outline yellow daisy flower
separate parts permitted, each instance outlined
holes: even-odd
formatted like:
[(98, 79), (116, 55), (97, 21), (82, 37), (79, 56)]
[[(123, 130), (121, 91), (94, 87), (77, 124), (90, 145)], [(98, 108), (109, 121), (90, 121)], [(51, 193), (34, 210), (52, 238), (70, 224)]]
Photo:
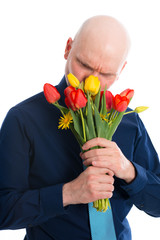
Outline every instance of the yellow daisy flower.
[(108, 122), (108, 118), (107, 120), (106, 115), (100, 114), (101, 119), (107, 122)]
[(61, 129), (59, 128), (67, 130), (67, 127), (68, 129), (71, 122), (72, 124), (73, 120), (73, 119), (70, 112), (68, 112), (68, 113), (63, 116), (64, 117), (61, 116), (59, 120), (59, 124), (58, 129)]

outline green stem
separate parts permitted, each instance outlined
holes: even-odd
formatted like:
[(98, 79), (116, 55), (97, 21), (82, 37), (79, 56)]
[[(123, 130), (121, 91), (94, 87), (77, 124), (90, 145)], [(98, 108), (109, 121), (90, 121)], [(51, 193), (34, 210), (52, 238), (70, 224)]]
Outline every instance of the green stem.
[(62, 109), (60, 109), (59, 106), (60, 108), (60, 104), (57, 102), (55, 102), (54, 105), (58, 108), (59, 108), (60, 112), (61, 112), (64, 118), (65, 113), (64, 115), (64, 113)]
[(85, 127), (83, 115), (81, 107), (80, 110), (79, 108), (82, 122), (83, 133), (85, 143), (86, 141), (86, 136)]
[(124, 115), (131, 114), (129, 113), (134, 113), (136, 111), (132, 110), (134, 111), (125, 112)]
[(112, 108), (109, 115), (108, 120), (110, 121), (113, 113), (114, 111), (114, 109)]
[(61, 112), (63, 116), (69, 112), (69, 109), (60, 105), (58, 102), (58, 101), (52, 104), (57, 107)]
[(109, 117), (109, 121), (112, 121), (114, 117), (116, 111), (113, 109), (113, 112), (112, 109), (110, 114), (111, 114)]
[(117, 116), (118, 116), (119, 112), (115, 111), (113, 115), (111, 120), (113, 121)]

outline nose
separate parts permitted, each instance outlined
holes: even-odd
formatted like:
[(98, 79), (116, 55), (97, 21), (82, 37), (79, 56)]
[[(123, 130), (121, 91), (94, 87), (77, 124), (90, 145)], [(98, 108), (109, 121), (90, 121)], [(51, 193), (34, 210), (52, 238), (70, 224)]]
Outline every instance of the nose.
[(99, 75), (99, 73), (98, 72), (94, 70), (92, 74), (93, 75), (96, 77), (100, 76)]
[(84, 82), (86, 78), (87, 78), (91, 75), (95, 76), (96, 78), (97, 76), (100, 81), (100, 77), (98, 72), (94, 70), (92, 71), (89, 72), (91, 73), (87, 73), (84, 77), (83, 80)]

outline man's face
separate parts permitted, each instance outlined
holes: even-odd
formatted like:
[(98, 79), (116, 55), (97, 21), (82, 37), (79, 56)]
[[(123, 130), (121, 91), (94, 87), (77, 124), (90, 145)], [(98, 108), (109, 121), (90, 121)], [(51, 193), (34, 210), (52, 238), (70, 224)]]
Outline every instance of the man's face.
[(104, 90), (105, 86), (106, 85), (107, 85), (107, 89), (113, 84), (118, 77), (120, 73), (120, 71), (122, 67), (122, 63), (120, 57), (119, 57), (117, 52), (111, 47), (104, 49), (103, 48), (92, 43), (90, 44), (84, 43), (86, 44), (75, 44), (73, 43), (68, 55), (66, 58), (67, 60), (65, 71), (66, 78), (69, 73), (70, 73), (74, 74), (78, 79), (81, 82), (85, 80), (89, 75), (93, 75), (98, 77), (100, 81), (101, 85), (101, 90)]

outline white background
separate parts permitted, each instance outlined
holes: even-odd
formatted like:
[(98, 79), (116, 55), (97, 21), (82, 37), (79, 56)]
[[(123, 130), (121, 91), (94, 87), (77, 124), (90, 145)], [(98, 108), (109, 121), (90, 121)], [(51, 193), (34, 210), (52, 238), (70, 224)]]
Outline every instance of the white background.
[[(114, 16), (124, 24), (128, 30), (132, 40), (132, 46), (127, 65), (120, 78), (112, 89), (113, 93), (117, 93), (129, 87), (135, 89), (135, 95), (130, 106), (133, 108), (140, 105), (146, 105), (151, 108), (140, 115), (146, 126), (158, 153), (160, 152), (160, 148), (159, 101), (159, 84), (160, 78), (159, 74), (160, 64), (160, 16), (159, 1), (154, 0), (150, 1), (138, 0), (131, 1), (125, 0), (100, 0), (96, 1), (84, 0), (79, 1), (71, 0), (64, 1), (38, 0), (0, 0), (0, 126), (9, 108), (10, 108), (19, 102), (41, 91), (45, 82), (49, 82), (54, 85), (58, 83), (64, 74), (65, 59), (63, 58), (65, 45), (69, 36), (73, 37), (83, 21), (94, 15), (104, 14)], [(133, 240), (141, 240), (160, 239), (159, 234), (160, 218), (153, 218), (138, 210), (134, 206), (128, 217), (130, 224), (132, 228)], [(11, 239), (22, 240), (26, 230), (6, 230), (0, 232), (0, 239), (5, 240)]]

